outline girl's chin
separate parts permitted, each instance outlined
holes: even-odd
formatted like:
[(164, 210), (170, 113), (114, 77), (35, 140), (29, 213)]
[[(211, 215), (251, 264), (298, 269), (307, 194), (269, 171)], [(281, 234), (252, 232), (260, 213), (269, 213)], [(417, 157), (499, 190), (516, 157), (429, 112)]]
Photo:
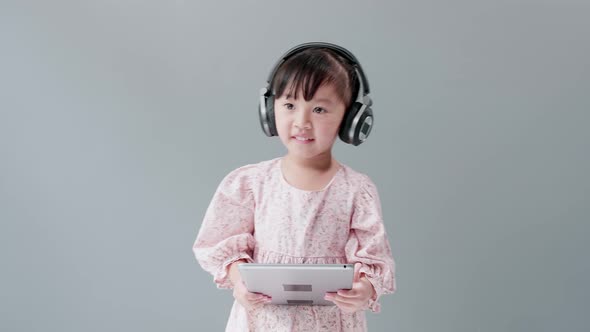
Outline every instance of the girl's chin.
[(299, 145), (293, 144), (286, 147), (289, 155), (299, 158), (304, 159), (311, 159), (322, 158), (325, 156), (331, 156), (330, 150), (322, 151), (316, 148), (313, 148), (313, 145)]

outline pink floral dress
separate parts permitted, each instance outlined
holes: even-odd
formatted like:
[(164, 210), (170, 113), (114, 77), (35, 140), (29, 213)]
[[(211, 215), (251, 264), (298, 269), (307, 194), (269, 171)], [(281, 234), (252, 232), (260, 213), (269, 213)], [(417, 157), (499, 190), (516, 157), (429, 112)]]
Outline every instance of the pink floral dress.
[[(380, 201), (376, 187), (369, 177), (342, 164), (328, 186), (318, 191), (304, 191), (291, 186), (282, 176), (281, 165), (282, 157), (271, 160), (244, 166), (229, 173), (222, 181), (217, 189), (207, 210), (193, 248), (195, 256), (202, 268), (213, 275), (213, 279), (218, 288), (233, 288), (228, 275), (230, 264), (240, 259), (258, 263), (311, 264), (362, 263), (361, 270), (374, 287), (378, 295), (369, 301), (366, 307), (374, 312), (380, 312), (379, 296), (395, 292), (394, 262), (382, 218)], [(343, 312), (336, 306), (284, 305), (265, 305), (249, 311), (235, 300), (226, 327), (226, 331), (367, 331), (365, 314), (362, 310), (352, 314)]]

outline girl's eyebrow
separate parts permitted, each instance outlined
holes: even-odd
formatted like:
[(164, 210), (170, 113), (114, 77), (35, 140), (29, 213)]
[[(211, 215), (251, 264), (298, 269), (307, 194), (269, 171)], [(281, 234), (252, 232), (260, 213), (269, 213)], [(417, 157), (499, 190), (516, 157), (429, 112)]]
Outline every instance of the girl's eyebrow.
[[(328, 98), (320, 98), (318, 99), (314, 99), (315, 102), (321, 102), (332, 105), (333, 103), (332, 99)], [(292, 99), (293, 97), (292, 95), (288, 94), (286, 94), (284, 98), (287, 100)]]
[(327, 104), (331, 104), (333, 103), (331, 99), (327, 98), (322, 98), (314, 100), (317, 102), (322, 102)]

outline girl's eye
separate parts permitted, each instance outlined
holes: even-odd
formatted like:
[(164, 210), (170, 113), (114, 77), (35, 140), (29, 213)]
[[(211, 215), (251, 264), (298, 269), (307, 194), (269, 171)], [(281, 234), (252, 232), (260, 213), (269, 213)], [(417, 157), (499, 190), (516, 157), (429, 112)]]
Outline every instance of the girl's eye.
[(287, 110), (292, 110), (294, 109), (294, 105), (290, 103), (287, 103), (285, 104), (284, 105)]
[(325, 113), (326, 111), (326, 110), (320, 107), (315, 107), (317, 108), (314, 108), (313, 112), (318, 113), (318, 114)]

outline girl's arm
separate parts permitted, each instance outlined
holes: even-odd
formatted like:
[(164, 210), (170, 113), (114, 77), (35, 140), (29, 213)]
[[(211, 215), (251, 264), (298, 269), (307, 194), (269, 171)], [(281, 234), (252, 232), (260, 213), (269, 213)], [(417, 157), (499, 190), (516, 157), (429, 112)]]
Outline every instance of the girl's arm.
[(229, 278), (233, 286), (241, 283), (242, 281), (240, 273), (238, 267), (239, 264), (244, 263), (248, 263), (248, 261), (243, 259), (241, 259), (231, 264), (229, 268)]
[(252, 261), (252, 256), (256, 243), (253, 236), (254, 226), (254, 211), (255, 203), (252, 191), (251, 179), (256, 170), (251, 167), (243, 167), (229, 173), (219, 185), (208, 207), (196, 239), (193, 245), (193, 251), (196, 258), (203, 269), (213, 275), (214, 281), (218, 288), (232, 288), (233, 284), (229, 274), (231, 265), (237, 261)]
[(395, 265), (382, 217), (381, 204), (377, 189), (372, 181), (367, 176), (354, 200), (354, 209), (351, 221), (350, 235), (345, 248), (347, 259), (350, 263), (361, 263), (361, 280), (366, 279), (370, 282), (375, 292), (369, 301), (369, 308), (374, 312), (380, 312), (379, 299), (381, 295), (395, 292), (396, 288), (395, 279)]

